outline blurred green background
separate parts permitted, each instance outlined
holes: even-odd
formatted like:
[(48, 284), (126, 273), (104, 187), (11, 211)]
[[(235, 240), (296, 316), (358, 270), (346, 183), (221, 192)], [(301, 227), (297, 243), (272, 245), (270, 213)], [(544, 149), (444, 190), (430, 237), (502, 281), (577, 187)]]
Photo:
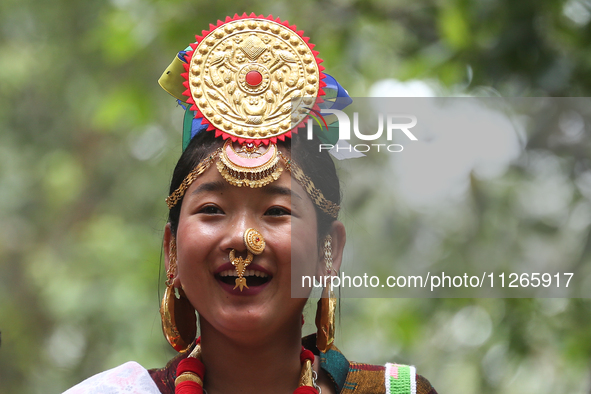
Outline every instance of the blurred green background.
[[(58, 393), (91, 375), (132, 359), (149, 368), (163, 366), (173, 353), (162, 338), (158, 310), (162, 277), (161, 238), (167, 212), (164, 200), (173, 166), (180, 153), (181, 109), (155, 82), (174, 56), (211, 22), (245, 11), (279, 16), (302, 28), (317, 46), (326, 67), (354, 97), (368, 95), (376, 83), (389, 79), (425, 81), (441, 95), (591, 96), (591, 4), (586, 0), (474, 0), (394, 0), (264, 1), (110, 0), (81, 1), (63, 0), (0, 0), (0, 295), (0, 393)], [(577, 299), (343, 299), (337, 343), (351, 360), (379, 363), (390, 361), (415, 364), (441, 393), (589, 393), (591, 389), (591, 302)], [(538, 159), (516, 161), (493, 181), (470, 174), (470, 191), (450, 216), (420, 215), (420, 211), (397, 214), (396, 234), (423, 234), (442, 220), (469, 219), (480, 226), (439, 233), (442, 254), (484, 261), (499, 246), (489, 230), (499, 231), (506, 217), (519, 230), (511, 245), (531, 247), (531, 242), (578, 265), (589, 264), (591, 248), (591, 141), (588, 123), (575, 138), (561, 138), (561, 129), (540, 127), (527, 130), (524, 155)], [(554, 190), (568, 190), (560, 214), (549, 219), (543, 212), (515, 218), (519, 190), (546, 180), (547, 169), (557, 181)], [(314, 308), (310, 306), (305, 331), (312, 332)], [(561, 242), (568, 233), (574, 242)]]

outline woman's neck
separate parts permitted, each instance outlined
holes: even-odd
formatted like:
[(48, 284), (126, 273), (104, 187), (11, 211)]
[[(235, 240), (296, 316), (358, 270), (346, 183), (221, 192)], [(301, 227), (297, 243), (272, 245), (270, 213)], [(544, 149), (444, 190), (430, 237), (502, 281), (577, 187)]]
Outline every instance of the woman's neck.
[(201, 336), (202, 360), (206, 368), (204, 380), (204, 387), (209, 394), (267, 394), (291, 394), (298, 386), (301, 367), (300, 359), (301, 347), (301, 327), (298, 323), (264, 336), (259, 335), (253, 336), (245, 334), (239, 338), (231, 338), (214, 329), (207, 321), (201, 319)]

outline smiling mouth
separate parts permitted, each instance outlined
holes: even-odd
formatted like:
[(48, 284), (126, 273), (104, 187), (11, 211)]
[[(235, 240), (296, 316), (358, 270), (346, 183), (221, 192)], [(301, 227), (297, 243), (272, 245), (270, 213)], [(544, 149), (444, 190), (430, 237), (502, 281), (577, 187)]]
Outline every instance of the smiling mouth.
[[(254, 286), (254, 287), (263, 285), (267, 283), (272, 278), (268, 274), (257, 270), (251, 270), (247, 269), (244, 274), (248, 287)], [(234, 285), (238, 274), (235, 270), (225, 270), (216, 275), (219, 280), (229, 285)]]

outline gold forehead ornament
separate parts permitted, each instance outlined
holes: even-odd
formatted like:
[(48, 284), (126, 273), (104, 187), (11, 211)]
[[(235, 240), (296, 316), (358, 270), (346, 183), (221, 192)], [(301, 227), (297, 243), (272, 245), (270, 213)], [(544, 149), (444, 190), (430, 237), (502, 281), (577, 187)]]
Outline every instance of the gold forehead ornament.
[[(315, 205), (331, 217), (337, 219), (340, 208), (339, 205), (325, 198), (320, 189), (316, 188), (313, 182), (296, 163), (284, 155), (281, 151), (277, 151), (285, 170), (291, 173), (295, 180), (299, 183), (309, 196)], [(187, 190), (196, 179), (212, 165), (220, 156), (222, 151), (219, 149), (213, 153), (197, 165), (184, 179), (178, 188), (170, 195), (166, 199), (166, 203), (169, 209), (173, 209), (184, 196)], [(228, 172), (223, 172), (218, 164), (218, 170), (225, 179), (230, 179), (229, 182), (242, 182), (245, 186), (254, 187), (259, 187), (257, 182), (248, 178), (253, 173), (245, 173), (235, 176)], [(277, 178), (280, 174), (282, 168), (277, 166), (273, 173), (278, 173)], [(265, 185), (269, 183), (267, 178)]]
[(236, 150), (231, 140), (227, 140), (222, 149), (217, 163), (217, 167), (220, 173), (225, 180), (232, 185), (240, 187), (245, 186), (253, 188), (262, 187), (278, 179), (284, 168), (278, 166), (279, 158), (277, 147), (275, 144), (269, 144), (265, 150), (263, 146), (258, 147), (252, 142), (242, 144), (239, 150)]

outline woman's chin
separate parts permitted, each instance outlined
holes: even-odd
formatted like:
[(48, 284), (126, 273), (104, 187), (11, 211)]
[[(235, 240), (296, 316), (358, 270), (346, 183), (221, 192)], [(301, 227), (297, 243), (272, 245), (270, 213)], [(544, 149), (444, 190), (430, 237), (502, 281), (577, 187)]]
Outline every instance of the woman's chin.
[(254, 345), (267, 341), (271, 337), (276, 317), (270, 314), (268, 309), (264, 308), (247, 308), (240, 310), (226, 311), (224, 315), (217, 316), (213, 324), (213, 328), (223, 334), (223, 335), (236, 341)]

